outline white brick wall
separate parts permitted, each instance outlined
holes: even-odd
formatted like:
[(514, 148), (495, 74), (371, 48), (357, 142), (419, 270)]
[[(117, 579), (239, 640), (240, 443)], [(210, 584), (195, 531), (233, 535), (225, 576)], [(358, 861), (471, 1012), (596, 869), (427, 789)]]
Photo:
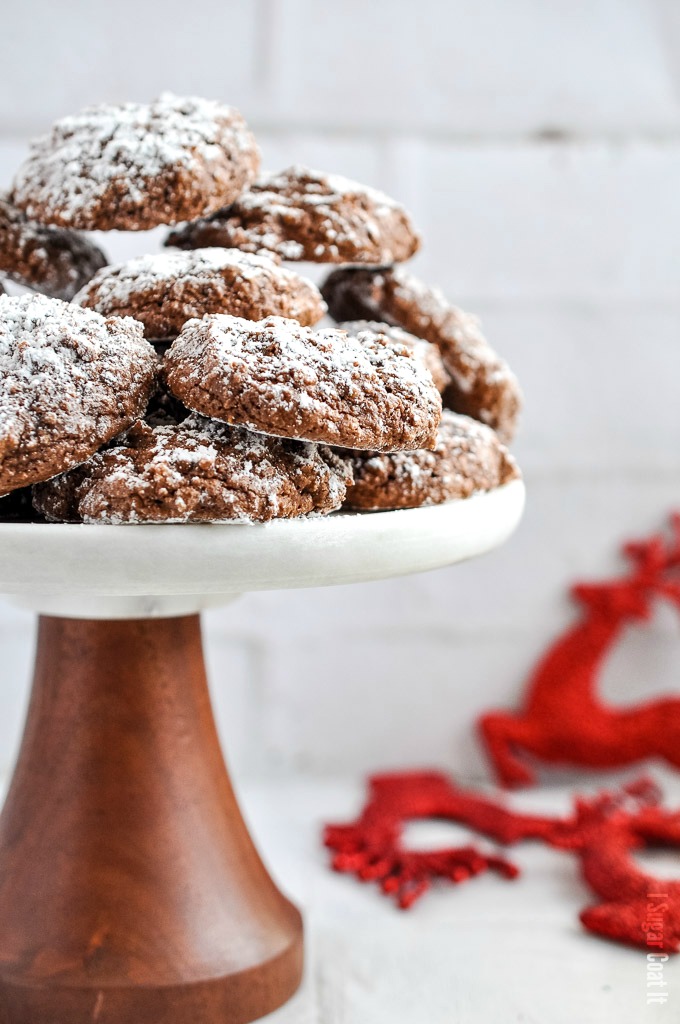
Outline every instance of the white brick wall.
[[(533, 660), (569, 615), (563, 591), (571, 577), (611, 571), (617, 538), (654, 529), (680, 497), (680, 103), (680, 15), (674, 0), (477, 0), (321, 4), (308, 0), (234, 0), (218, 7), (207, 1), (101, 5), (24, 0), (4, 22), (0, 50), (5, 86), (0, 92), (0, 182), (8, 180), (30, 134), (88, 100), (149, 97), (163, 88), (220, 96), (240, 106), (258, 133), (270, 168), (296, 160), (346, 173), (391, 191), (411, 206), (426, 239), (417, 270), (483, 317), (489, 336), (515, 367), (526, 391), (527, 411), (516, 450), (528, 478), (529, 503), (524, 526), (506, 548), (479, 561), (428, 576), (333, 590), (252, 595), (206, 617), (210, 668), (220, 724), (232, 761), (250, 772), (339, 771), (435, 761), (472, 774), (483, 767), (470, 727), (482, 707), (512, 704)], [(634, 634), (613, 661), (605, 686), (614, 701), (677, 687), (676, 628), (662, 620), (652, 638)], [(12, 759), (27, 687), (31, 617), (8, 608), (0, 615), (0, 770)], [(113, 236), (104, 243), (116, 258), (157, 244), (157, 238)]]

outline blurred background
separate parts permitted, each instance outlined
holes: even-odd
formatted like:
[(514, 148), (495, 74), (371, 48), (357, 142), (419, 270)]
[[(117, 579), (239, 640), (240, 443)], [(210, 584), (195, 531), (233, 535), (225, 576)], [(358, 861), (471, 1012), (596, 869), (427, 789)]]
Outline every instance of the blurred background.
[[(505, 548), (473, 563), (410, 579), (325, 590), (250, 595), (206, 616), (210, 669), (218, 716), (232, 764), (248, 774), (347, 774), (399, 765), (436, 764), (476, 778), (486, 771), (471, 726), (482, 709), (514, 704), (529, 669), (550, 638), (570, 621), (564, 587), (574, 578), (617, 571), (617, 540), (655, 530), (680, 497), (680, 7), (671, 0), (438, 0), (319, 3), (314, 0), (250, 0), (96, 4), (82, 0), (61, 4), (22, 0), (0, 33), (0, 188), (8, 184), (32, 134), (89, 102), (150, 99), (163, 89), (218, 98), (239, 107), (259, 137), (267, 169), (298, 162), (347, 175), (390, 192), (411, 210), (425, 240), (413, 268), (460, 306), (481, 315), (490, 341), (515, 369), (526, 393), (526, 412), (515, 450), (528, 484), (529, 503), (522, 528)], [(672, 617), (660, 616), (651, 631), (631, 630), (606, 670), (604, 689), (619, 704), (680, 685), (680, 633)], [(32, 616), (4, 604), (0, 611), (0, 771), (6, 771), (14, 758), (28, 685), (33, 629)], [(102, 243), (115, 259), (158, 248), (158, 236), (115, 236)]]

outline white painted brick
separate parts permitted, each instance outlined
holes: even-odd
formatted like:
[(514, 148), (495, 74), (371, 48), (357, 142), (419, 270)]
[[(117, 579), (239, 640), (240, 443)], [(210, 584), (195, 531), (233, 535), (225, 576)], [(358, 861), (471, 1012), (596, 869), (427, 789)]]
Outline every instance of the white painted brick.
[(341, 770), (360, 772), (391, 767), (440, 764), (459, 772), (481, 771), (482, 763), (471, 733), (476, 714), (490, 705), (507, 704), (521, 682), (522, 672), (536, 641), (532, 638), (522, 646), (513, 640), (448, 644), (440, 635), (421, 631), (409, 635), (403, 628), (399, 631), (366, 630), (345, 636), (341, 645), (332, 629), (297, 642), (279, 643), (273, 648), (266, 697), (264, 738), (274, 763), (282, 769), (332, 773)]
[(408, 201), (425, 240), (415, 267), (461, 302), (505, 298), (574, 300), (580, 298), (623, 300), (648, 298), (673, 302), (678, 296), (678, 273), (680, 266), (680, 204), (675, 183), (680, 175), (680, 146), (677, 142), (621, 144), (501, 144), (458, 146), (410, 141), (393, 150), (393, 164), (408, 168), (408, 179), (396, 191)]
[[(477, 777), (487, 772), (486, 758), (476, 736), (476, 722), (483, 711), (516, 707), (532, 669), (554, 634), (532, 632), (448, 641), (441, 634), (425, 630), (410, 632), (403, 628), (398, 631), (357, 632), (345, 639), (341, 665), (337, 665), (337, 637), (332, 631), (274, 648), (266, 702), (264, 736), (274, 765), (285, 771), (361, 773), (404, 766), (441, 766), (464, 776)], [(680, 630), (633, 632), (615, 653), (604, 677), (601, 693), (610, 702), (624, 707), (666, 692), (680, 695), (677, 673)]]
[(261, 61), (261, 5), (253, 0), (235, 0), (218, 7), (209, 0), (194, 0), (190, 5), (178, 0), (164, 0), (162, 6), (123, 0), (113, 5), (74, 0), (61, 4), (47, 4), (40, 0), (24, 0), (7, 11), (0, 37), (0, 60), (6, 85), (0, 96), (0, 133), (21, 134), (45, 130), (54, 119), (95, 101), (148, 100), (164, 90), (221, 98), (247, 112), (258, 101)]
[(323, 132), (304, 131), (300, 132), (258, 133), (258, 140), (263, 156), (263, 166), (273, 170), (296, 164), (302, 164), (326, 171), (331, 171), (379, 187), (385, 187), (385, 179), (389, 174), (389, 164), (386, 164), (385, 148), (380, 141), (352, 136), (337, 136)]
[[(149, 96), (166, 87), (224, 97), (242, 108), (260, 133), (266, 167), (299, 161), (340, 172), (386, 189), (412, 207), (426, 242), (415, 266), (457, 301), (483, 315), (489, 337), (517, 370), (527, 395), (527, 412), (516, 450), (528, 475), (529, 501), (525, 522), (507, 546), (479, 561), (408, 579), (322, 590), (252, 595), (207, 617), (207, 654), (218, 723), (235, 776), (273, 769), (360, 770), (425, 761), (477, 773), (483, 765), (470, 728), (480, 708), (510, 704), (538, 652), (571, 618), (563, 593), (570, 579), (617, 570), (616, 540), (647, 533), (677, 501), (679, 410), (677, 401), (680, 239), (677, 24), (673, 4), (660, 2), (668, 21), (654, 23), (655, 4), (640, 1), (553, 5), (524, 0), (513, 3), (389, 4), (313, 5), (307, 0), (239, 2), (219, 10), (201, 0), (190, 9), (169, 0), (162, 13), (136, 5), (126, 0), (111, 10), (75, 2), (52, 14), (37, 0), (16, 7), (0, 41), (0, 58), (14, 86), (0, 98), (0, 132), (24, 135), (90, 100)], [(632, 632), (607, 668), (604, 683), (608, 698), (624, 703), (661, 690), (675, 690), (676, 634), (668, 627), (655, 632)], [(32, 656), (32, 618), (0, 608), (0, 773), (11, 763), (18, 742)], [(158, 248), (164, 232), (108, 235), (102, 244), (114, 260)], [(556, 129), (610, 138), (608, 142), (552, 144), (518, 140), (519, 133)], [(9, 181), (26, 148), (20, 143), (0, 142), (0, 185)], [(612, 143), (610, 137), (644, 131), (648, 141)], [(192, 32), (200, 39), (200, 60), (189, 60)]]
[(663, 50), (663, 34), (652, 3), (641, 0), (592, 0), (588, 3), (545, 4), (537, 0), (450, 2), (423, 0), (419, 3), (349, 0), (337, 5), (319, 4), (312, 0), (290, 0), (271, 5), (273, 58), (271, 107), (279, 118), (323, 126), (331, 123), (350, 128), (358, 124), (386, 130), (448, 131), (475, 134), (555, 130), (616, 132), (641, 129), (657, 131), (678, 125), (678, 106)]
[[(645, 535), (659, 526), (665, 511), (677, 501), (677, 481), (566, 478), (530, 480), (528, 513), (519, 533), (502, 549), (476, 561), (437, 572), (399, 580), (348, 587), (247, 595), (233, 605), (206, 615), (206, 652), (217, 718), (229, 762), (238, 774), (272, 770), (354, 771), (402, 763), (441, 762), (464, 772), (479, 772), (481, 760), (470, 729), (481, 708), (510, 705), (531, 666), (547, 642), (571, 621), (574, 613), (566, 601), (565, 588), (576, 576), (595, 579), (622, 571), (615, 550), (620, 539)], [(605, 679), (608, 697), (626, 702), (653, 692), (676, 689), (677, 638), (673, 623), (661, 633), (631, 633)], [(32, 657), (32, 619), (24, 613), (3, 606), (0, 616), (0, 709), (2, 764), (10, 765), (18, 739)]]
[[(413, 268), (464, 306), (502, 300), (623, 302), (632, 301), (677, 302), (680, 261), (680, 204), (674, 182), (680, 177), (680, 143), (622, 145), (555, 145), (539, 144), (450, 146), (409, 141), (384, 147), (373, 141), (338, 139), (305, 133), (288, 136), (263, 135), (264, 160), (270, 168), (299, 161), (344, 173), (390, 191), (410, 207), (425, 241)], [(114, 260), (157, 248), (164, 234), (163, 229), (149, 234), (111, 233), (101, 242)], [(0, 148), (0, 180), (9, 183), (26, 150), (25, 144), (1, 143)]]
[(20, 139), (8, 139), (0, 138), (0, 180), (3, 190), (11, 181), (17, 168), (24, 160), (28, 152), (28, 143), (24, 138)]
[[(374, 629), (384, 635), (433, 631), (452, 643), (471, 634), (487, 639), (530, 630), (540, 639), (561, 628), (571, 613), (565, 596), (567, 585), (576, 578), (598, 578), (620, 572), (624, 565), (617, 554), (621, 540), (644, 536), (663, 526), (667, 512), (679, 505), (677, 478), (640, 477), (627, 479), (595, 474), (591, 478), (568, 475), (529, 479), (527, 511), (518, 531), (504, 547), (475, 560), (445, 569), (400, 579), (347, 586), (245, 595), (229, 607), (210, 613), (211, 629), (234, 638), (245, 635), (278, 644), (304, 645), (310, 636), (335, 634), (340, 644), (350, 643), (357, 634)], [(336, 672), (336, 680), (345, 678), (346, 664), (343, 658), (328, 658), (323, 667), (324, 678)], [(271, 663), (265, 663), (264, 680), (270, 679)], [(295, 674), (290, 673), (290, 688), (295, 689)]]
[(208, 628), (204, 630), (204, 651), (216, 723), (228, 765), (236, 777), (243, 773), (257, 773), (264, 759), (264, 753), (259, 737), (260, 727), (261, 703), (258, 699), (261, 682), (258, 669), (259, 658), (257, 644), (245, 636), (235, 639), (213, 630), (208, 622)]
[[(542, 625), (520, 632), (450, 637), (446, 630), (395, 628), (356, 629), (343, 637), (342, 657), (338, 657), (338, 634), (331, 629), (275, 643), (272, 648), (264, 698), (264, 740), (273, 766), (283, 771), (334, 772), (363, 772), (407, 766), (440, 765), (465, 776), (478, 776), (486, 772), (486, 761), (475, 731), (480, 713), (493, 708), (511, 708), (517, 705), (531, 672), (547, 645), (571, 623), (574, 614), (566, 609), (559, 626), (546, 630)], [(600, 687), (604, 700), (624, 707), (663, 694), (680, 694), (677, 672), (680, 632), (676, 617), (670, 622), (630, 630), (607, 664)]]
[(654, 5), (660, 30), (665, 60), (674, 80), (676, 96), (680, 94), (680, 8), (675, 0), (654, 0)]
[(204, 0), (189, 5), (169, 0), (161, 8), (122, 0), (113, 8), (79, 1), (51, 7), (40, 0), (26, 0), (12, 8), (0, 40), (0, 58), (13, 86), (0, 97), (0, 131), (40, 130), (56, 117), (95, 100), (149, 97), (164, 88), (218, 96), (241, 107), (254, 123), (356, 129), (504, 134), (549, 131), (603, 132), (658, 131), (678, 128), (678, 104), (669, 67), (675, 54), (664, 51), (666, 26), (657, 17), (653, 0), (594, 0), (590, 3), (545, 5), (536, 0), (516, 0), (512, 3), (425, 0), (416, 8), (406, 0), (365, 4), (355, 0), (328, 7), (309, 0), (236, 0), (218, 7)]
[(680, 305), (623, 303), (577, 303), (545, 304), (529, 300), (521, 303), (473, 303), (472, 309), (481, 315), (486, 335), (517, 373), (525, 396), (525, 409), (514, 449), (525, 472), (596, 472), (601, 469), (608, 473), (645, 472), (680, 473), (680, 403), (677, 398), (677, 383), (680, 379)]
[[(468, 729), (479, 708), (509, 703), (541, 648), (572, 619), (573, 612), (566, 602), (565, 588), (575, 577), (599, 578), (622, 570), (615, 552), (619, 539), (644, 535), (659, 526), (665, 512), (677, 502), (677, 480), (558, 477), (529, 481), (529, 503), (524, 524), (506, 547), (479, 560), (437, 572), (399, 580), (347, 587), (248, 595), (235, 604), (207, 615), (206, 645), (212, 692), (229, 762), (238, 771), (259, 772), (274, 764), (284, 769), (352, 770), (377, 764), (443, 759), (461, 770), (477, 771), (480, 761)], [(32, 620), (27, 614), (3, 606), (0, 616), (0, 710), (2, 756), (9, 765), (17, 742), (30, 668)], [(641, 690), (674, 688), (673, 632), (656, 639), (633, 636), (612, 672), (610, 685), (626, 699), (640, 697)], [(450, 717), (439, 712), (451, 704)]]

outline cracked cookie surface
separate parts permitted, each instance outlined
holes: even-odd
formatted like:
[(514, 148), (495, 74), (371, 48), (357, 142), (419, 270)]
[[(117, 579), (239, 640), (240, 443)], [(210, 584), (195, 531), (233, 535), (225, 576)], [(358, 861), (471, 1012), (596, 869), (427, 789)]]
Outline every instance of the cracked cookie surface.
[(45, 226), (30, 220), (4, 195), (0, 194), (0, 272), (19, 284), (54, 298), (70, 301), (78, 290), (89, 281), (96, 272), (107, 264), (107, 256), (86, 237), (78, 232)]
[(138, 422), (114, 444), (74, 470), (34, 488), (34, 505), (48, 520), (93, 523), (172, 523), (231, 522), (258, 523), (328, 513), (341, 507), (352, 478), (350, 465), (327, 447), (269, 437), (193, 415), (178, 426), (152, 426)]
[(439, 290), (428, 286), (400, 267), (371, 269), (343, 267), (331, 273), (322, 286), (321, 290), (333, 318), (339, 321), (358, 319), (382, 319), (436, 345), (451, 379), (444, 394), (444, 404), (456, 411), (470, 416), (492, 427), (505, 442), (514, 438), (522, 405), (522, 396), (518, 381), (506, 363), (491, 347), (482, 333), (478, 319), (450, 304)]
[(76, 302), (106, 315), (131, 316), (143, 323), (147, 338), (157, 340), (176, 337), (189, 319), (220, 312), (250, 320), (260, 320), (270, 315), (290, 317), (305, 325), (314, 325), (325, 314), (326, 306), (318, 290), (311, 282), (269, 258), (227, 249), (208, 249), (189, 252), (171, 252), (139, 257), (101, 271), (74, 297)]
[(93, 311), (39, 295), (0, 298), (0, 495), (53, 476), (89, 458), (99, 447), (127, 427), (143, 413), (154, 387), (158, 363), (152, 347), (143, 338), (141, 325), (130, 319), (106, 318)]
[(187, 323), (164, 357), (163, 374), (171, 392), (189, 408), (204, 415), (269, 434), (349, 447), (384, 451), (433, 447), (441, 412), (441, 398), (428, 371), (411, 352), (379, 334), (365, 331), (359, 340), (338, 329), (311, 330), (290, 319), (271, 317), (257, 323), (218, 314)]
[(391, 453), (354, 453), (352, 460), (354, 483), (348, 490), (346, 507), (359, 510), (388, 510), (438, 504), (496, 488), (520, 476), (516, 463), (494, 431), (472, 418), (444, 410), (434, 450)]
[(56, 122), (49, 133), (33, 141), (30, 155), (18, 172), (13, 185), (12, 201), (31, 218), (41, 223), (85, 230), (144, 230), (207, 215), (233, 201), (257, 174), (261, 156), (254, 139), (239, 111), (214, 101), (165, 93), (149, 104), (96, 105)]
[(263, 176), (230, 206), (198, 221), (184, 225), (169, 235), (166, 245), (190, 249), (216, 245), (236, 248), (251, 252), (271, 252), (286, 260), (328, 263), (356, 263), (385, 264), (408, 259), (419, 249), (420, 241), (410, 217), (403, 207), (384, 193), (337, 175), (295, 166), (278, 173)]
[(450, 377), (446, 370), (442, 359), (437, 347), (421, 338), (417, 337), (398, 327), (377, 321), (356, 320), (342, 322), (337, 325), (354, 337), (360, 336), (364, 332), (378, 333), (383, 335), (393, 342), (410, 350), (415, 357), (419, 359), (431, 374), (438, 391), (442, 393), (450, 382)]

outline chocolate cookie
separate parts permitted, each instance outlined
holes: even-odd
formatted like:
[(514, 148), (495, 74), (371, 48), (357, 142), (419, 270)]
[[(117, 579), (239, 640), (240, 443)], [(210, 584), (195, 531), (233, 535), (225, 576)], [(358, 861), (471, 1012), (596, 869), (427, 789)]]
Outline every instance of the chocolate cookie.
[(27, 219), (24, 213), (14, 206), (5, 195), (0, 194), (0, 270), (17, 283), (52, 297), (70, 301), (75, 294), (98, 270), (106, 265), (107, 259), (101, 250), (85, 237), (77, 232), (43, 226)]
[(383, 193), (336, 175), (327, 174), (302, 167), (292, 167), (279, 173), (263, 177), (229, 207), (208, 217), (186, 225), (170, 234), (165, 244), (187, 249), (215, 246), (234, 247), (251, 252), (272, 252), (286, 260), (303, 260), (325, 263), (358, 263), (385, 264), (408, 259), (418, 250), (420, 241), (409, 216), (401, 206)]
[(188, 319), (221, 312), (253, 320), (260, 320), (271, 314), (290, 317), (305, 325), (313, 325), (324, 315), (326, 308), (318, 290), (310, 281), (280, 266), (270, 258), (224, 249), (206, 249), (193, 252), (177, 252), (138, 257), (120, 265), (104, 268), (76, 296), (75, 301), (106, 315), (131, 316), (144, 324), (146, 336), (152, 340), (176, 337)]
[(442, 393), (450, 382), (450, 377), (445, 368), (440, 353), (436, 346), (401, 329), (381, 322), (362, 320), (341, 322), (339, 327), (354, 337), (360, 337), (365, 332), (380, 333), (392, 341), (410, 350), (416, 358), (420, 359), (431, 374), (438, 390)]
[(444, 403), (458, 412), (469, 415), (493, 427), (504, 442), (511, 440), (515, 433), (522, 402), (521, 391), (516, 378), (507, 365), (487, 343), (476, 318), (449, 304), (439, 291), (426, 285), (399, 267), (370, 270), (359, 268), (342, 268), (331, 273), (321, 289), (332, 316), (339, 321), (351, 319), (382, 319), (438, 346), (451, 381), (444, 395)]
[(519, 477), (519, 471), (512, 457), (492, 429), (471, 418), (445, 410), (439, 428), (436, 447), (433, 451), (400, 452), (391, 454), (353, 453), (354, 484), (348, 489), (346, 507), (359, 510), (381, 510), (407, 508), (438, 504), (455, 499), (466, 498), (475, 493), (490, 490)]
[(153, 388), (158, 362), (152, 347), (143, 339), (141, 325), (130, 319), (105, 318), (96, 312), (38, 295), (0, 298), (0, 495), (31, 483), (45, 480), (89, 458), (101, 445), (127, 427), (143, 413)]
[(97, 105), (55, 123), (50, 133), (34, 141), (31, 153), (14, 180), (13, 201), (31, 218), (41, 223), (86, 230), (144, 230), (206, 215), (233, 201), (259, 170), (260, 155), (255, 140), (238, 111), (216, 102), (197, 98), (179, 98), (167, 92), (150, 104)]
[(217, 314), (188, 322), (165, 356), (164, 373), (170, 390), (188, 407), (207, 416), (269, 434), (362, 449), (393, 450), (434, 447), (442, 400), (428, 372), (409, 350), (369, 331), (359, 340), (338, 329), (312, 331), (287, 318), (271, 317), (256, 323), (234, 317)]
[(331, 512), (341, 506), (352, 476), (348, 463), (324, 446), (271, 438), (194, 416), (180, 425), (153, 427), (138, 423), (116, 443), (77, 468), (34, 489), (34, 504), (49, 520), (94, 523), (263, 522)]

